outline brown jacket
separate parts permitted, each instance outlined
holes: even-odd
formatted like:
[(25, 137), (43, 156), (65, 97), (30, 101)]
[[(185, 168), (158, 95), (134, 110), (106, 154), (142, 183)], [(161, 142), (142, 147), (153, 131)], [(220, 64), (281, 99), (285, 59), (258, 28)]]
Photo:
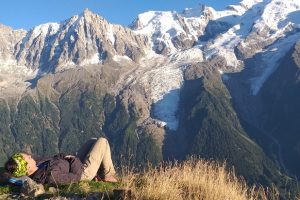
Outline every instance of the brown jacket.
[(31, 178), (38, 183), (45, 184), (49, 183), (62, 184), (66, 184), (80, 181), (81, 176), (82, 172), (82, 168), (83, 164), (82, 163), (78, 157), (76, 157), (73, 159), (65, 159), (65, 154), (61, 153), (52, 157), (41, 160), (43, 161), (38, 162), (39, 169), (33, 174), (29, 177)]

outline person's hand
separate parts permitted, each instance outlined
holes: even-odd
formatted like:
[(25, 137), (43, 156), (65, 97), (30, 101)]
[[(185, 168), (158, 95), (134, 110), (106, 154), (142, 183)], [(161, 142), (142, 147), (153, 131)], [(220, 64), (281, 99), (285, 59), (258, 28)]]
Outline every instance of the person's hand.
[(10, 178), (11, 178), (11, 176), (8, 172), (4, 172), (0, 174), (0, 183), (5, 182)]
[(66, 160), (71, 160), (75, 159), (75, 156), (71, 155), (68, 155), (64, 157)]

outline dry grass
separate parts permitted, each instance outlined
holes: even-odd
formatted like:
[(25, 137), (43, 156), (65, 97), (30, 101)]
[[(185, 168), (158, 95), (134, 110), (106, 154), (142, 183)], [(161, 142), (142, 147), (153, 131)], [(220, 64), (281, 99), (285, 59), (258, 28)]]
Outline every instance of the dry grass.
[(250, 200), (259, 199), (263, 200), (272, 199), (279, 199), (279, 196), (276, 191), (271, 191), (272, 194), (267, 197), (264, 189), (255, 187), (249, 188), (244, 181), (238, 179), (235, 175), (233, 171), (226, 171), (224, 163), (222, 165), (212, 162), (208, 162), (192, 158), (182, 163), (170, 163), (162, 165), (157, 168), (150, 168), (144, 172), (139, 174), (133, 173), (129, 170), (123, 170), (122, 182), (124, 183), (126, 188), (131, 189), (137, 199), (152, 199), (175, 200), (186, 199), (209, 200)]

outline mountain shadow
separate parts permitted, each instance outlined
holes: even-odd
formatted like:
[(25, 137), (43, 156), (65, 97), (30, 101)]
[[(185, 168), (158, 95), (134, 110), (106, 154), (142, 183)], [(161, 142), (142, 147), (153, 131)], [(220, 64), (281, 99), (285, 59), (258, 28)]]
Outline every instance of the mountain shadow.
[[(279, 168), (266, 154), (264, 150), (248, 134), (249, 129), (239, 118), (233, 106), (230, 94), (223, 83), (221, 77), (217, 71), (210, 68), (209, 63), (198, 63), (188, 67), (185, 73), (185, 81), (181, 92), (180, 107), (178, 112), (179, 120), (179, 126), (172, 139), (173, 143), (177, 149), (172, 152), (174, 156), (183, 159), (188, 156), (195, 155), (208, 160), (215, 160), (219, 162), (226, 162), (229, 168), (233, 167), (238, 175), (244, 177), (249, 184), (259, 183), (265, 186), (270, 186), (276, 182), (278, 187), (284, 187), (287, 180), (285, 176), (281, 174)], [(256, 132), (256, 129), (251, 130)]]

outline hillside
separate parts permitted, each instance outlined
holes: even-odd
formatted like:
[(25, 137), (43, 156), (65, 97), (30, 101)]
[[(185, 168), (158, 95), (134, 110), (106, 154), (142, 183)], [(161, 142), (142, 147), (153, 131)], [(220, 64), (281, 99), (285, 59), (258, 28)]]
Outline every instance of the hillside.
[[(121, 199), (150, 199), (173, 200), (188, 199), (217, 200), (223, 199), (242, 200), (247, 200), (270, 199), (275, 200), (280, 199), (280, 195), (275, 188), (264, 188), (255, 186), (249, 187), (243, 180), (236, 177), (235, 173), (231, 170), (227, 170), (224, 164), (219, 164), (215, 162), (209, 162), (195, 158), (191, 158), (183, 163), (165, 163), (156, 168), (150, 167), (142, 173), (135, 173), (127, 168), (123, 168), (119, 183), (112, 184), (100, 182), (86, 182), (74, 183), (70, 185), (60, 186), (55, 186), (55, 193), (49, 191), (50, 186), (46, 186), (46, 193), (39, 196), (38, 199), (62, 199), (91, 199), (95, 198), (108, 199), (118, 199), (122, 196), (117, 196), (119, 190), (127, 191)], [(4, 197), (8, 199), (18, 199), (19, 195), (9, 195), (10, 191), (18, 192), (17, 187), (13, 190), (0, 185), (0, 198)]]
[(185, 9), (181, 12), (167, 11), (152, 11), (141, 13), (129, 28), (109, 23), (106, 19), (88, 9), (61, 22), (41, 24), (29, 30), (16, 30), (0, 24), (0, 161), (1, 165), (13, 153), (20, 150), (40, 157), (55, 154), (59, 152), (74, 153), (88, 138), (104, 136), (108, 139), (112, 147), (113, 159), (118, 166), (126, 164), (143, 168), (149, 162), (157, 166), (161, 161), (176, 159), (182, 161), (192, 155), (219, 162), (226, 161), (229, 168), (234, 167), (238, 176), (243, 176), (248, 184), (276, 185), (282, 191), (289, 189), (296, 193), (294, 177), (300, 178), (299, 147), (299, 84), (300, 1), (296, 0), (242, 0), (236, 5), (230, 5), (220, 12), (206, 5)]

